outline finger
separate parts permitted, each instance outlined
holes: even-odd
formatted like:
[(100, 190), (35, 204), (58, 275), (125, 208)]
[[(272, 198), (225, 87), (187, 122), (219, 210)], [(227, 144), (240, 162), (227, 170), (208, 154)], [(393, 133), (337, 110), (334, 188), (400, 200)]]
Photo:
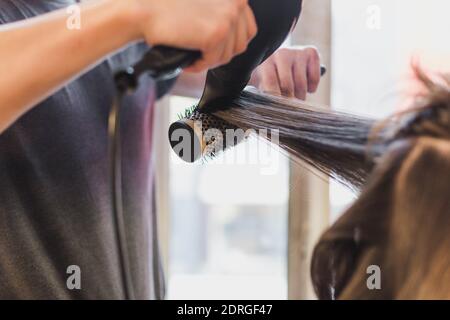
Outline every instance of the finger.
[(220, 60), (220, 64), (225, 64), (229, 62), (233, 57), (236, 54), (235, 49), (237, 27), (234, 27), (230, 32), (230, 34), (224, 45), (224, 49)]
[(203, 71), (207, 69), (206, 65), (207, 65), (205, 61), (202, 59), (195, 62), (195, 63), (183, 69), (183, 71), (190, 73), (195, 73)]
[(308, 57), (307, 71), (308, 93), (312, 93), (316, 92), (320, 82), (321, 73), (320, 66), (320, 59), (318, 54), (316, 50), (313, 50), (314, 53), (310, 54), (309, 59)]
[(255, 17), (253, 12), (251, 8), (247, 4), (245, 11), (247, 26), (247, 37), (248, 41), (249, 41), (255, 37), (257, 33), (257, 25)]
[(202, 58), (197, 61), (192, 65), (184, 69), (187, 72), (198, 72), (214, 68), (219, 65), (220, 65), (220, 57), (222, 56), (223, 48), (224, 45), (221, 45), (219, 49), (212, 51), (207, 52), (203, 54)]
[(277, 73), (275, 65), (272, 63), (267, 63), (261, 68), (260, 75), (260, 82), (259, 89), (265, 92), (277, 95), (281, 95), (280, 87)]
[(294, 77), (295, 97), (302, 100), (305, 100), (308, 88), (307, 89), (308, 84), (307, 79), (307, 69), (304, 61), (297, 61), (295, 62), (294, 63), (294, 69), (293, 67), (294, 73)]
[(237, 30), (236, 31), (235, 45), (234, 49), (236, 54), (239, 54), (245, 51), (248, 45), (248, 35), (247, 18), (245, 14), (242, 14), (240, 17)]
[(223, 53), (227, 44), (227, 41), (224, 41), (217, 46), (213, 49), (204, 52), (203, 54), (203, 58), (196, 63), (196, 65), (200, 68), (206, 69), (210, 69), (218, 66), (223, 63), (222, 62)]
[(281, 61), (280, 62), (276, 64), (276, 66), (279, 82), (280, 90), (282, 95), (289, 97), (294, 97), (295, 93), (295, 87), (294, 83), (293, 74), (292, 62), (290, 60)]
[(194, 64), (190, 66), (183, 69), (183, 72), (190, 73), (198, 73), (206, 70), (206, 69), (201, 67), (196, 63), (194, 63)]
[(251, 77), (249, 81), (248, 85), (255, 86), (253, 87), (259, 88), (260, 78), (260, 68), (262, 67), (258, 67), (255, 71), (252, 72)]

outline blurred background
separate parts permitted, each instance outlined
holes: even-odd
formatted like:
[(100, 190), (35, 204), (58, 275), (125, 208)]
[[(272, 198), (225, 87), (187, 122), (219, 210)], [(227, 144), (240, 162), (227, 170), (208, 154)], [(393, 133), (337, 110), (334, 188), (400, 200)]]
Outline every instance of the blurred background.
[[(155, 160), (157, 168), (157, 195), (161, 241), (168, 288), (168, 299), (313, 299), (314, 295), (309, 280), (309, 263), (312, 249), (320, 233), (342, 213), (355, 197), (351, 192), (304, 166), (292, 163), (280, 153), (265, 150), (256, 140), (251, 140), (206, 163), (184, 164), (169, 150), (168, 144), (156, 143)], [(401, 102), (412, 59), (417, 57), (423, 67), (443, 71), (450, 71), (450, 43), (445, 41), (450, 25), (450, 2), (446, 0), (304, 0), (302, 19), (286, 45), (314, 45), (320, 49), (323, 62), (328, 68), (328, 73), (323, 79), (318, 93), (310, 97), (311, 101), (327, 106), (376, 117), (383, 117), (395, 112)], [(171, 95), (157, 105), (158, 118), (156, 140), (166, 141), (168, 124), (177, 119), (177, 114), (197, 101)], [(251, 157), (262, 150), (264, 157)]]

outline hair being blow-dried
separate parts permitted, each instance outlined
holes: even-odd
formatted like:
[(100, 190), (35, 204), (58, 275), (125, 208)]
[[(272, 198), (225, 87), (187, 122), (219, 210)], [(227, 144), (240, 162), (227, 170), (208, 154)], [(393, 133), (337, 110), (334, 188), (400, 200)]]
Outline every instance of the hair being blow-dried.
[(342, 182), (351, 187), (361, 188), (374, 163), (367, 156), (367, 144), (374, 121), (370, 119), (322, 108), (311, 106), (300, 100), (290, 99), (246, 91), (234, 102), (230, 109), (216, 112), (217, 117), (240, 128), (247, 129), (262, 130), (270, 128), (278, 131), (280, 147), (287, 152), (295, 160), (299, 160)]
[[(322, 299), (381, 299), (450, 298), (450, 201), (448, 195), (450, 188), (450, 81), (443, 77), (437, 81), (432, 81), (417, 70), (417, 75), (426, 88), (426, 92), (418, 98), (416, 107), (380, 123), (366, 118), (309, 106), (303, 102), (251, 92), (244, 92), (228, 109), (217, 112), (213, 115), (235, 127), (246, 129), (278, 129), (280, 146), (294, 158), (306, 162), (324, 173), (360, 190), (360, 197), (321, 238), (314, 251), (311, 269), (313, 283), (318, 297)], [(372, 266), (378, 267), (382, 274), (382, 284), (380, 290), (370, 290), (367, 284), (367, 269)]]

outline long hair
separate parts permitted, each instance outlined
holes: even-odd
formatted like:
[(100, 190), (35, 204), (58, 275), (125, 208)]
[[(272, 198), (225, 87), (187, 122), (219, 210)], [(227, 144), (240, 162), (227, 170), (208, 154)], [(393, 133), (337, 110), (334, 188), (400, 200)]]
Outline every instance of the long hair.
[(246, 130), (251, 129), (257, 131), (267, 129), (273, 129), (278, 131), (280, 147), (289, 154), (294, 161), (299, 161), (313, 167), (321, 172), (338, 180), (351, 188), (360, 189), (374, 165), (373, 160), (367, 157), (367, 147), (371, 131), (375, 123), (374, 120), (317, 106), (312, 106), (301, 100), (291, 99), (249, 91), (244, 91), (239, 98), (234, 101), (231, 108), (217, 112), (213, 115), (235, 126)]
[(248, 91), (244, 91), (239, 98), (234, 101), (231, 108), (216, 112), (215, 116), (239, 128), (256, 130), (273, 129), (278, 131), (280, 147), (288, 153), (293, 159), (307, 164), (353, 188), (360, 188), (373, 166), (373, 162), (366, 155), (368, 140), (375, 121), (363, 117), (310, 105), (300, 100), (290, 99)]
[[(315, 290), (320, 299), (381, 299), (450, 298), (450, 80), (444, 77), (434, 82), (417, 69), (416, 74), (426, 88), (426, 92), (418, 97), (412, 109), (382, 121), (375, 120), (330, 110), (312, 107), (301, 101), (276, 97), (252, 92), (244, 92), (228, 109), (216, 112), (215, 116), (236, 127), (247, 129), (279, 128), (280, 146), (295, 159), (308, 163), (322, 172), (360, 191), (358, 199), (322, 236), (315, 248), (311, 268), (311, 274)], [(372, 266), (379, 267), (382, 281), (380, 290), (372, 290), (367, 286), (368, 270)]]

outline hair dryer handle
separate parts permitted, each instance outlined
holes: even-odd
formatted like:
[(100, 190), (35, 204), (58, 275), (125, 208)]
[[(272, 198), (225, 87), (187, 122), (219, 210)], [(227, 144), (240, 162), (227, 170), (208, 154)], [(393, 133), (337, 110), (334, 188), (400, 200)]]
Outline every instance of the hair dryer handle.
[(162, 46), (155, 46), (147, 52), (141, 60), (133, 67), (134, 71), (138, 76), (145, 72), (150, 72), (152, 77), (157, 78), (172, 74), (178, 70), (185, 68), (191, 65), (201, 57), (201, 52), (199, 51)]
[(202, 54), (200, 51), (163, 46), (155, 46), (148, 51), (139, 62), (138, 62), (133, 66), (119, 72), (115, 76), (115, 80), (116, 86), (120, 92), (124, 92), (128, 90), (133, 90), (137, 87), (138, 79), (142, 74), (147, 73), (156, 80), (171, 79), (180, 73), (182, 69), (191, 65), (200, 58), (201, 58)]

